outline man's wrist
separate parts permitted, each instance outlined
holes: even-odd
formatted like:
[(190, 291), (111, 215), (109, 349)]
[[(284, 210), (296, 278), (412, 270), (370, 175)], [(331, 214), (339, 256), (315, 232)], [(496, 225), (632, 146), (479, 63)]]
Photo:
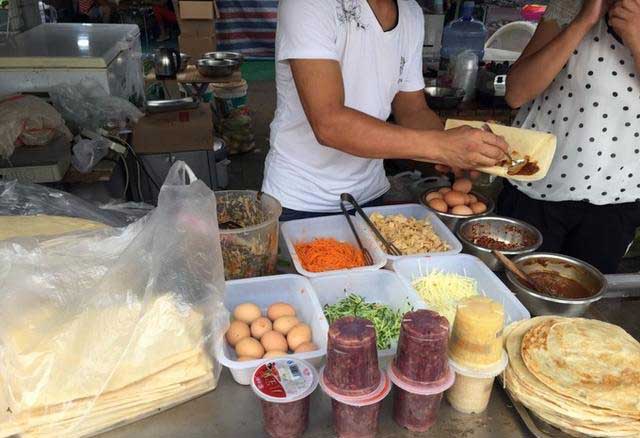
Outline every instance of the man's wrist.
[(419, 137), (417, 144), (418, 147), (416, 151), (416, 159), (427, 162), (437, 163), (441, 162), (441, 150), (440, 146), (442, 143), (442, 139), (443, 131), (431, 130), (426, 131), (416, 131)]

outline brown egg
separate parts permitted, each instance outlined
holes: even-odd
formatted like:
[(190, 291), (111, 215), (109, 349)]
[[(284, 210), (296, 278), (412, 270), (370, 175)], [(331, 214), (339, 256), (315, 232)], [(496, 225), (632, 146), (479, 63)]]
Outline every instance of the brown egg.
[(295, 316), (296, 312), (294, 308), (290, 305), (286, 303), (281, 302), (277, 302), (269, 306), (267, 311), (267, 315), (272, 322), (283, 316)]
[(259, 341), (251, 337), (248, 337), (243, 339), (238, 342), (235, 348), (236, 353), (238, 357), (252, 357), (256, 359), (261, 358), (264, 354), (265, 350)]
[(452, 190), (450, 187), (443, 187), (438, 190), (439, 193), (443, 194), (443, 195)]
[(468, 206), (462, 205), (457, 205), (451, 209), (451, 213), (453, 214), (462, 215), (472, 215), (473, 211)]
[(255, 338), (259, 340), (268, 331), (272, 330), (272, 323), (268, 318), (264, 317), (260, 317), (252, 322), (250, 327), (251, 331), (251, 335)]
[(455, 181), (451, 188), (455, 191), (458, 191), (466, 194), (470, 192), (472, 188), (472, 183), (469, 179), (463, 178)]
[(453, 207), (466, 204), (466, 194), (456, 191), (451, 191), (446, 193), (443, 198), (449, 207)]
[(473, 203), (469, 206), (473, 213), (475, 214), (479, 214), (483, 213), (487, 211), (487, 206), (482, 202), (477, 202)]
[(476, 196), (472, 194), (468, 194), (467, 196), (468, 202), (469, 200), (468, 204), (472, 204), (478, 202), (478, 200)]
[(273, 321), (273, 330), (278, 332), (285, 336), (289, 333), (288, 332), (300, 322), (297, 317), (293, 316), (283, 316)]
[(241, 340), (250, 336), (251, 335), (248, 324), (238, 320), (234, 320), (230, 325), (226, 333), (226, 339), (229, 344), (233, 347)]
[(253, 303), (247, 302), (248, 303), (243, 303), (235, 307), (233, 314), (234, 318), (243, 322), (249, 325), (256, 319), (261, 316), (261, 310), (257, 305)]
[(272, 350), (273, 351), (268, 351), (263, 357), (263, 359), (266, 359), (275, 358), (287, 356), (288, 353), (286, 351)]
[(433, 209), (439, 212), (446, 213), (448, 209), (448, 205), (447, 204), (444, 200), (439, 198), (435, 198), (428, 202), (428, 206)]
[(250, 361), (258, 359), (258, 358), (251, 357), (247, 356), (239, 356), (236, 360), (236, 361), (241, 362)]
[(260, 342), (266, 351), (275, 351), (273, 350), (282, 351), (288, 351), (288, 346), (287, 341), (284, 336), (280, 333), (272, 330), (268, 332), (263, 335)]
[(440, 192), (436, 191), (435, 191), (427, 194), (425, 198), (427, 202), (432, 201), (430, 200), (438, 198), (440, 199), (442, 198), (442, 194)]
[(301, 344), (296, 348), (294, 352), (297, 353), (301, 353), (314, 351), (318, 350), (318, 347), (312, 342), (306, 342), (302, 344)]
[(290, 330), (287, 336), (287, 341), (290, 349), (295, 351), (300, 345), (307, 342), (311, 342), (312, 337), (312, 333), (310, 328), (307, 324), (301, 323), (296, 326)]

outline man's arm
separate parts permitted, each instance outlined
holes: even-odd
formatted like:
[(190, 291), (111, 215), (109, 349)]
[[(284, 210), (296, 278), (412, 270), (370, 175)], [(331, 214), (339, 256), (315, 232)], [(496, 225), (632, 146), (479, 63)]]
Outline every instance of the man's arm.
[(619, 0), (612, 8), (609, 14), (609, 23), (614, 30), (618, 33), (631, 52), (634, 59), (637, 75), (640, 80), (640, 0)]
[(513, 108), (518, 108), (541, 94), (551, 83), (568, 61), (574, 51), (589, 31), (602, 17), (606, 11), (606, 0), (586, 0), (580, 14), (566, 28), (562, 29), (559, 24), (554, 21), (543, 20), (539, 25), (534, 36), (518, 60), (509, 71), (507, 82), (506, 101)]
[[(361, 112), (345, 106), (343, 81), (339, 63), (332, 60), (312, 59), (290, 59), (289, 62), (297, 90), (307, 118), (319, 143), (357, 156), (371, 158), (391, 158), (419, 160), (465, 168), (473, 168), (493, 165), (503, 159), (508, 146), (501, 138), (486, 132), (469, 128), (463, 128), (446, 132), (430, 130), (429, 131), (389, 124)], [(405, 120), (414, 118), (403, 113)]]
[(423, 90), (412, 92), (399, 92), (394, 99), (392, 106), (394, 117), (397, 124), (404, 127), (419, 130), (443, 130), (443, 125), (438, 115), (429, 108), (426, 102), (425, 94)]

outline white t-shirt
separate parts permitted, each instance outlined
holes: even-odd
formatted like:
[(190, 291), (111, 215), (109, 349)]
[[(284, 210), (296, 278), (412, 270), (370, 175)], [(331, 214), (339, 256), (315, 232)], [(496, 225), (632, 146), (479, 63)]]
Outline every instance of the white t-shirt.
[(384, 32), (366, 0), (280, 0), (276, 41), (276, 63), (277, 109), (271, 127), (271, 149), (266, 159), (263, 191), (276, 197), (284, 207), (296, 210), (315, 212), (339, 212), (339, 195), (344, 192), (352, 193), (360, 203), (364, 203), (383, 195), (389, 188), (382, 160), (361, 158), (319, 144), (306, 117), (295, 87), (288, 59), (325, 59), (338, 61), (341, 67), (345, 94), (345, 105), (381, 120), (386, 120), (390, 115), (392, 101), (399, 91), (409, 92), (424, 89), (424, 82), (422, 72), (422, 48), (424, 37), (423, 12), (414, 0), (398, 0), (398, 23), (394, 29)]
[[(558, 137), (558, 145), (552, 165), (546, 177), (540, 181), (516, 184), (522, 192), (535, 199), (549, 201), (586, 201), (598, 205), (633, 202), (640, 199), (640, 73), (636, 69), (631, 52), (608, 32), (606, 23), (603, 18), (586, 36), (574, 52), (564, 68), (546, 90), (532, 102), (522, 108), (515, 119), (515, 126), (553, 133)], [(546, 20), (555, 20), (563, 27), (572, 21), (582, 7), (582, 0), (555, 0), (550, 3), (545, 16)]]

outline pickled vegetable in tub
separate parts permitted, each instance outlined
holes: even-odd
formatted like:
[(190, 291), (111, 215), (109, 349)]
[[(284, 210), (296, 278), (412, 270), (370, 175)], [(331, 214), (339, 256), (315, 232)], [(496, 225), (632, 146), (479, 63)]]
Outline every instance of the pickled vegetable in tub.
[(418, 394), (412, 394), (395, 386), (393, 397), (393, 417), (395, 422), (399, 425), (413, 432), (424, 432), (428, 430), (435, 424), (440, 407), (443, 393), (436, 394), (427, 396)]
[(352, 406), (333, 400), (332, 401), (334, 430), (339, 438), (369, 438), (375, 437), (378, 426), (378, 420), (380, 408), (380, 403), (376, 403), (368, 406)]

